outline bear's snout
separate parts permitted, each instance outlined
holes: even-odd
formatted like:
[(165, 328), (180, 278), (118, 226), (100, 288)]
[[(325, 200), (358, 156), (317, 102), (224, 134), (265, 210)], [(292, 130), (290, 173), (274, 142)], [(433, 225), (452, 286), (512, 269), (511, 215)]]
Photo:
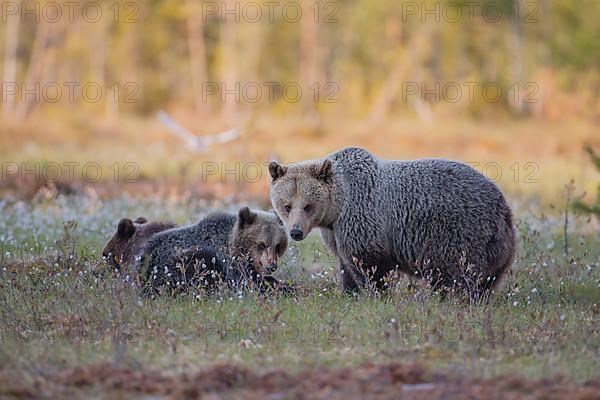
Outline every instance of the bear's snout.
[(296, 241), (299, 241), (303, 240), (304, 236), (304, 234), (303, 232), (300, 228), (296, 227), (295, 227), (290, 230), (290, 235), (292, 239)]

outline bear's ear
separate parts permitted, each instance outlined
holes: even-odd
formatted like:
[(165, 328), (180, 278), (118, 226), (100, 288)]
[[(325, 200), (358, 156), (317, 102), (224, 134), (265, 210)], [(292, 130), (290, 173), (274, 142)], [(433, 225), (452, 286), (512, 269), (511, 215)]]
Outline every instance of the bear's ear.
[(145, 217), (141, 217), (141, 216), (135, 219), (134, 223), (141, 224), (147, 223), (148, 221)]
[(130, 219), (126, 218), (124, 218), (119, 222), (117, 232), (117, 236), (123, 239), (127, 239), (134, 235), (135, 229), (135, 227)]
[(275, 161), (271, 161), (269, 164), (269, 171), (272, 178), (272, 182), (273, 182), (282, 177), (286, 174), (288, 167), (280, 164)]
[(239, 210), (238, 216), (239, 224), (239, 228), (243, 228), (255, 222), (257, 215), (253, 212), (247, 207), (244, 207)]
[(326, 181), (330, 180), (329, 179), (332, 175), (332, 164), (331, 160), (327, 159), (319, 166), (318, 165), (315, 171), (316, 171), (316, 178), (320, 180)]

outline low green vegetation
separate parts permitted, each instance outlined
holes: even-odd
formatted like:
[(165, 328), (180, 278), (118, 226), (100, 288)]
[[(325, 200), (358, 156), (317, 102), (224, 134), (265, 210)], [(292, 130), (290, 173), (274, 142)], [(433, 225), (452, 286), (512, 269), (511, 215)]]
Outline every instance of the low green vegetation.
[(212, 207), (238, 208), (236, 204), (208, 204), (189, 199), (133, 199), (124, 197), (108, 200), (82, 195), (70, 197), (37, 196), (32, 202), (0, 202), (0, 243), (2, 247), (0, 274), (0, 365), (21, 369), (35, 369), (46, 366), (67, 367), (104, 362), (175, 371), (192, 371), (210, 365), (233, 362), (263, 369), (281, 367), (293, 371), (316, 366), (347, 366), (385, 362), (418, 363), (437, 371), (483, 377), (513, 372), (528, 377), (566, 375), (582, 381), (598, 376), (600, 361), (600, 255), (598, 220), (572, 217), (569, 227), (568, 257), (564, 255), (562, 218), (557, 210), (546, 213), (520, 205), (516, 208), (519, 250), (514, 270), (499, 293), (486, 303), (472, 304), (456, 299), (443, 300), (420, 282), (402, 277), (396, 287), (385, 294), (365, 293), (354, 296), (341, 293), (336, 281), (335, 262), (316, 236), (292, 245), (276, 276), (299, 286), (295, 295), (271, 295), (229, 291), (210, 297), (188, 295), (152, 300), (141, 298), (126, 277), (95, 277), (91, 272), (97, 265), (102, 244), (113, 232), (120, 217), (144, 215), (149, 219), (171, 219), (179, 223), (191, 223)]

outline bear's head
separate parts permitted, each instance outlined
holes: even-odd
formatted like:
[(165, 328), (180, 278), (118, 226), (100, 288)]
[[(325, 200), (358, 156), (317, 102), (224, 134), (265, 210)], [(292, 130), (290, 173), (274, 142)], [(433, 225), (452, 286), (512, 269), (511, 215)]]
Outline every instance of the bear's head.
[(236, 222), (230, 240), (230, 251), (232, 256), (238, 257), (243, 257), (251, 263), (257, 273), (264, 275), (269, 275), (277, 269), (277, 265), (278, 259), (284, 255), (288, 245), (287, 235), (282, 222), (275, 212), (267, 212), (255, 210), (251, 210), (247, 207), (244, 207), (239, 210)]
[(289, 230), (291, 238), (297, 241), (303, 240), (314, 227), (325, 226), (331, 204), (333, 192), (333, 171), (331, 159), (311, 161), (285, 166), (273, 161), (269, 165), (269, 171), (272, 179), (270, 193), (272, 205)]
[(116, 233), (112, 237), (105, 245), (102, 255), (107, 264), (114, 270), (119, 271), (124, 265), (133, 262), (132, 258), (150, 236), (161, 231), (175, 227), (173, 223), (153, 222), (149, 222), (143, 217), (139, 217), (133, 221), (127, 218), (121, 219), (118, 224)]

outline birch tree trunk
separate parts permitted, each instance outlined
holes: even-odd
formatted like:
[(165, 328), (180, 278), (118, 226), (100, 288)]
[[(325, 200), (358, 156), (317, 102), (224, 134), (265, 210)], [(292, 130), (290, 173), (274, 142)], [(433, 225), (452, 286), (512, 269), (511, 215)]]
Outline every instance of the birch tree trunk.
[(319, 32), (319, 17), (315, 21), (315, 16), (310, 8), (319, 5), (311, 0), (302, 0), (302, 11), (300, 39), (300, 58), (299, 67), (300, 85), (303, 91), (301, 102), (303, 116), (311, 120), (317, 118), (316, 106), (312, 88), (317, 84), (322, 91), (322, 84), (319, 80), (318, 74), (319, 56), (318, 36)]
[(46, 54), (47, 54), (47, 46), (52, 35), (53, 31), (53, 24), (46, 22), (42, 19), (38, 24), (28, 67), (24, 84), (24, 89), (31, 94), (21, 93), (21, 101), (16, 108), (15, 113), (15, 118), (19, 121), (26, 119), (36, 105), (42, 101), (41, 96), (41, 88), (43, 84), (42, 80), (44, 71)]
[[(220, 64), (222, 80), (218, 98), (222, 103), (221, 116), (226, 121), (232, 121), (237, 117), (238, 103), (241, 99), (241, 95), (240, 82), (238, 82), (236, 47), (236, 21), (234, 15), (230, 14), (225, 16), (225, 21), (221, 21), (220, 40)], [(235, 8), (235, 0), (227, 0), (220, 5), (230, 10)]]
[(520, 0), (514, 0), (514, 6), (519, 10), (517, 19), (510, 22), (510, 34), (507, 35), (509, 40), (508, 47), (511, 54), (510, 61), (510, 68), (512, 79), (509, 85), (516, 85), (516, 90), (517, 96), (513, 98), (508, 98), (509, 107), (521, 114), (524, 110), (524, 104), (523, 100), (524, 94), (522, 93), (525, 83), (523, 80), (523, 24), (522, 19), (524, 18), (521, 14), (522, 9)]
[(186, 21), (187, 25), (188, 45), (188, 49), (190, 61), (190, 71), (195, 109), (200, 115), (207, 115), (210, 110), (210, 104), (204, 101), (202, 94), (202, 88), (204, 83), (208, 81), (208, 76), (206, 58), (206, 50), (204, 36), (204, 23), (200, 7), (201, 3), (194, 0), (187, 0), (186, 3), (187, 16)]
[[(3, 69), (3, 78), (2, 82), (6, 84), (12, 83), (17, 84), (16, 80), (17, 66), (17, 53), (20, 16), (18, 15), (10, 15), (7, 19), (5, 31), (5, 41)], [(6, 116), (10, 116), (14, 109), (14, 101), (16, 94), (11, 96), (7, 97), (3, 105), (3, 114)]]

